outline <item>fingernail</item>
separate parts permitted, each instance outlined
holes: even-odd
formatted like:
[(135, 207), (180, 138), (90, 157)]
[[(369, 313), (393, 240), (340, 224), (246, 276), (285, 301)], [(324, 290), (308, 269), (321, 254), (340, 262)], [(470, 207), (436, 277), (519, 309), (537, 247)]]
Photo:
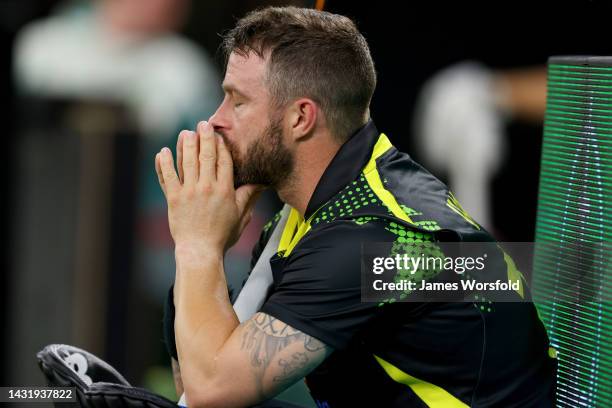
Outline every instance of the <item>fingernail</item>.
[(170, 149), (168, 147), (164, 147), (163, 149), (162, 147), (162, 153), (165, 153), (166, 154), (170, 152)]

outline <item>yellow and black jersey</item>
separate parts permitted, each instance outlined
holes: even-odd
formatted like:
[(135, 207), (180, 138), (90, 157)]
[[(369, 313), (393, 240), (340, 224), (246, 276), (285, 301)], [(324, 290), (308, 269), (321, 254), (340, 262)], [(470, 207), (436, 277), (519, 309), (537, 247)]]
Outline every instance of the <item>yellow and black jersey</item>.
[[(406, 248), (424, 248), (435, 242), (494, 242), (493, 238), (464, 211), (446, 186), (408, 156), (394, 148), (387, 137), (370, 121), (342, 146), (322, 176), (310, 200), (303, 218), (293, 209), (283, 229), (277, 252), (270, 260), (274, 281), (261, 310), (332, 347), (335, 351), (306, 378), (306, 383), (318, 407), (435, 407), (448, 408), (471, 407), (554, 407), (556, 359), (549, 357), (549, 341), (532, 302), (511, 302), (401, 302), (394, 298), (373, 302), (362, 302), (362, 249), (364, 244), (386, 242)], [(501, 249), (480, 278), (484, 280), (504, 279), (518, 273)], [(256, 261), (280, 217), (275, 217), (265, 228), (252, 253)], [(172, 321), (170, 317), (166, 330), (172, 343)], [(525, 285), (515, 296), (529, 296)]]
[[(547, 334), (531, 302), (458, 302), (448, 303), (382, 302), (361, 302), (361, 248), (364, 243), (392, 242), (406, 247), (441, 241), (493, 242), (493, 238), (464, 211), (445, 185), (405, 154), (395, 149), (384, 134), (380, 134), (371, 121), (345, 143), (326, 170), (316, 188), (303, 219), (295, 210), (289, 215), (277, 253), (271, 260), (274, 284), (269, 296), (261, 310), (333, 347), (335, 352), (305, 380), (318, 407), (553, 407), (556, 361), (550, 357)], [(486, 270), (490, 279), (507, 277), (510, 269), (501, 250), (498, 263)], [(254, 252), (255, 260), (266, 241), (268, 233), (264, 232)], [(265, 229), (270, 232), (275, 220)]]

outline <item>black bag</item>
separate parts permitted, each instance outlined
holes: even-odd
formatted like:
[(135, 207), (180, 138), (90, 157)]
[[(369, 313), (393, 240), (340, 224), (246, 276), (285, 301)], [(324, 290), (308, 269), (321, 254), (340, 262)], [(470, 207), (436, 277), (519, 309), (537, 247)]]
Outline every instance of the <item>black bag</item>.
[(47, 378), (49, 386), (66, 387), (76, 387), (76, 393), (77, 403), (56, 403), (56, 406), (77, 406), (91, 408), (142, 408), (146, 407), (177, 408), (176, 403), (142, 388), (134, 387), (116, 370), (103, 360), (88, 352), (73, 346), (58, 344), (52, 344), (47, 346), (36, 355), (41, 369)]

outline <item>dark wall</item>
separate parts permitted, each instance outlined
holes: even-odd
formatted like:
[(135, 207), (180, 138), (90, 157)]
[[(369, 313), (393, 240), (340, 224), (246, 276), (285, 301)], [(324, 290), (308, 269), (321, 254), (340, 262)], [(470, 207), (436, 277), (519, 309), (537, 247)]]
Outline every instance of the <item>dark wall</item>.
[[(504, 1), (500, 2), (401, 2), (360, 2), (341, 0), (327, 0), (325, 9), (352, 17), (369, 42), (378, 74), (378, 85), (372, 103), (371, 113), (379, 129), (389, 135), (395, 146), (422, 161), (415, 150), (412, 120), (417, 97), (424, 82), (439, 70), (453, 63), (465, 60), (476, 60), (495, 70), (545, 65), (549, 55), (586, 54), (610, 55), (609, 25), (612, 8), (607, 1), (572, 0), (564, 2)], [(534, 237), (542, 125), (513, 120), (507, 124), (508, 158), (493, 182), (493, 221), (499, 231), (498, 239), (510, 241), (531, 241)], [(444, 179), (444, 174), (436, 175)]]

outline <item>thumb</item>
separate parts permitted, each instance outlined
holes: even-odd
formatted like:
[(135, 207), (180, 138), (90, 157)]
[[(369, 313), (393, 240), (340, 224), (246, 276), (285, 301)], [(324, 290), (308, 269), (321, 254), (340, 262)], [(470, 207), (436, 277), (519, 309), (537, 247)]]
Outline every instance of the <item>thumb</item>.
[(243, 231), (250, 222), (253, 216), (253, 209), (251, 208), (245, 212), (240, 221), (239, 230), (241, 232)]
[(264, 189), (263, 186), (251, 184), (240, 186), (236, 191), (236, 202), (240, 216), (244, 215), (246, 211), (250, 209)]

